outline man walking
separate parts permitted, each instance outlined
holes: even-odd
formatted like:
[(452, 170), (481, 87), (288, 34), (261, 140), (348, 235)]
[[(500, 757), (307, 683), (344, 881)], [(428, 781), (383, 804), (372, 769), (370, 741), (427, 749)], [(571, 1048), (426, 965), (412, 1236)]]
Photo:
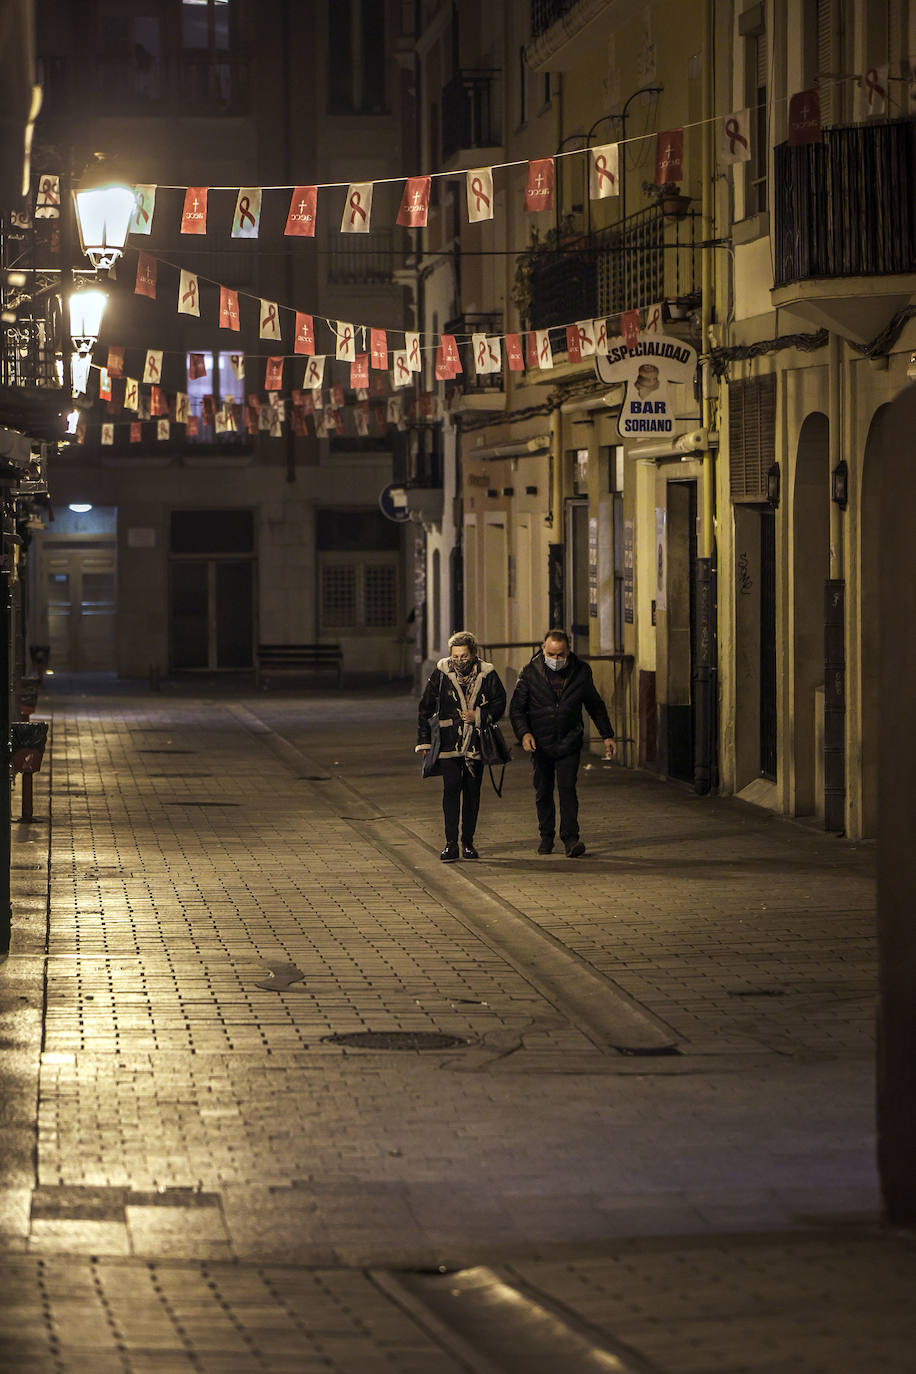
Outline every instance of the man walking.
[(590, 667), (571, 651), (568, 634), (562, 629), (550, 629), (541, 648), (520, 673), (510, 704), (510, 722), (524, 750), (533, 755), (533, 775), (540, 839), (538, 854), (552, 853), (556, 826), (554, 785), (558, 791), (560, 812), (559, 834), (568, 858), (578, 858), (586, 852), (579, 835), (576, 781), (584, 735), (582, 712), (584, 706), (605, 744), (605, 758), (613, 758), (616, 748), (607, 709), (594, 684)]

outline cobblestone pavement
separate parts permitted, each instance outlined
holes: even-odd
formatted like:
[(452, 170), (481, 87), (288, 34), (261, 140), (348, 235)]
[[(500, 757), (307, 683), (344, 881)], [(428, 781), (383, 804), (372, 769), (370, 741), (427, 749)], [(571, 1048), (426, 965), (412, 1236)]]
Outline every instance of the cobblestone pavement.
[[(440, 865), (440, 784), (420, 781), (412, 749), (415, 700), (406, 693), (149, 694), (114, 686), (91, 694), (51, 692), (53, 768), (36, 779), (36, 824), (15, 829), (16, 939), (0, 978), (0, 1049), (7, 1167), (0, 1177), (0, 1230), (4, 1243), (0, 1368), (14, 1370), (539, 1370), (532, 1357), (500, 1361), (511, 1318), (495, 1325), (456, 1280), (396, 1277), (462, 1270), (507, 1286), (518, 1309), (555, 1323), (550, 1368), (777, 1373), (783, 1370), (886, 1369), (911, 1374), (916, 1322), (901, 1294), (916, 1276), (910, 1239), (882, 1229), (872, 1155), (873, 852), (779, 818), (592, 761), (580, 774), (585, 859), (538, 858), (528, 763), (512, 762), (503, 799), (484, 796), (477, 864)], [(370, 1032), (371, 1049), (333, 1038)]]

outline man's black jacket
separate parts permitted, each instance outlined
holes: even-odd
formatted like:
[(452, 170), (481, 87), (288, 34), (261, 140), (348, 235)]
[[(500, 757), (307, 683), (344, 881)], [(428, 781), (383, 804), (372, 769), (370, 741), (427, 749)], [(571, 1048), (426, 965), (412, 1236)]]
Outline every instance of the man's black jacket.
[(565, 685), (561, 693), (557, 694), (547, 679), (543, 651), (538, 651), (519, 675), (510, 704), (510, 720), (519, 742), (528, 731), (534, 736), (537, 748), (555, 759), (579, 751), (582, 747), (584, 733), (582, 711), (584, 705), (602, 739), (611, 738), (614, 734), (605, 705), (594, 684), (590, 667), (570, 651)]

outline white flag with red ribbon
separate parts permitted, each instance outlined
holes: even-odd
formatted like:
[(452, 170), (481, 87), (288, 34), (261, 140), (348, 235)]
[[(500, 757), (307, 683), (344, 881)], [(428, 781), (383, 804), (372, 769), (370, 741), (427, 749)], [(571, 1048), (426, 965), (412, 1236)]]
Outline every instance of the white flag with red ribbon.
[(750, 132), (750, 109), (737, 110), (724, 117), (720, 124), (719, 135), (719, 161), (724, 165), (731, 165), (735, 163), (749, 161), (751, 157)]
[(114, 439), (114, 427), (113, 423), (108, 422), (101, 424), (101, 445), (113, 445)]
[(198, 280), (196, 274), (181, 268), (177, 308), (179, 313), (200, 317), (198, 294)]
[(884, 65), (867, 69), (857, 80), (856, 117), (860, 119), (866, 119), (871, 116), (884, 115), (887, 109), (889, 66)]
[(175, 415), (176, 423), (187, 424), (190, 413), (190, 408), (189, 397), (187, 393), (177, 392), (175, 399)]
[(542, 370), (553, 368), (553, 358), (549, 334), (549, 330), (534, 330), (536, 358), (538, 368)]
[(138, 380), (130, 377), (125, 378), (124, 408), (135, 411), (138, 409), (139, 387)]
[(607, 319), (597, 319), (592, 322), (595, 345), (595, 354), (601, 356), (608, 356), (608, 344)]
[(618, 171), (619, 167), (619, 149), (617, 143), (598, 146), (590, 150), (589, 163), (589, 199), (600, 199), (619, 195)]
[(144, 372), (142, 379), (144, 383), (161, 383), (163, 350), (148, 349), (146, 356)]
[(409, 367), (412, 372), (422, 372), (422, 362), (420, 350), (420, 337), (419, 333), (413, 332), (405, 332), (405, 351), (408, 357), (408, 363)]
[(369, 233), (373, 191), (373, 182), (349, 184), (340, 225), (340, 233)]
[(468, 219), (473, 223), (494, 219), (493, 202), (493, 174), (491, 168), (479, 168), (466, 172)]
[(303, 387), (315, 390), (322, 388), (324, 377), (326, 355), (317, 355), (309, 358), (306, 364), (303, 382)]
[(643, 332), (650, 333), (663, 333), (663, 311), (662, 302), (657, 302), (647, 307), (646, 312), (646, 318)]
[(244, 354), (238, 353), (229, 353), (228, 358), (234, 374), (237, 380), (244, 380), (245, 364)]
[(60, 218), (60, 179), (58, 175), (43, 174), (39, 177), (36, 197), (35, 218)]
[(170, 435), (170, 421), (166, 418), (161, 418), (157, 420), (157, 440), (163, 441), (169, 439)]
[(355, 357), (355, 333), (353, 324), (348, 322), (336, 321), (336, 346), (335, 355), (337, 361), (352, 362)]
[(412, 381), (412, 376), (407, 349), (392, 351), (392, 382), (394, 387), (398, 388), (410, 385)]
[(238, 192), (231, 234), (233, 239), (256, 239), (259, 233), (262, 199), (262, 191), (260, 187), (241, 187)]
[(277, 303), (261, 298), (259, 317), (260, 321), (259, 338), (269, 340), (280, 340), (281, 332)]
[(136, 198), (134, 212), (129, 227), (129, 233), (136, 235), (142, 235), (149, 236), (151, 232), (157, 188), (155, 184), (136, 184), (133, 188)]

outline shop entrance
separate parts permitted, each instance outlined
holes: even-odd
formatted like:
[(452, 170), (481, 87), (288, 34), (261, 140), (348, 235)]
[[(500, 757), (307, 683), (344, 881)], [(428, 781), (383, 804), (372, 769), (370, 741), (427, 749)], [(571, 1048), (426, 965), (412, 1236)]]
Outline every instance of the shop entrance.
[(694, 778), (695, 695), (694, 690), (694, 649), (696, 628), (695, 591), (697, 548), (697, 485), (695, 480), (667, 482), (667, 577), (666, 600), (667, 624), (667, 672), (665, 713), (666, 771), (669, 776), (692, 782)]

